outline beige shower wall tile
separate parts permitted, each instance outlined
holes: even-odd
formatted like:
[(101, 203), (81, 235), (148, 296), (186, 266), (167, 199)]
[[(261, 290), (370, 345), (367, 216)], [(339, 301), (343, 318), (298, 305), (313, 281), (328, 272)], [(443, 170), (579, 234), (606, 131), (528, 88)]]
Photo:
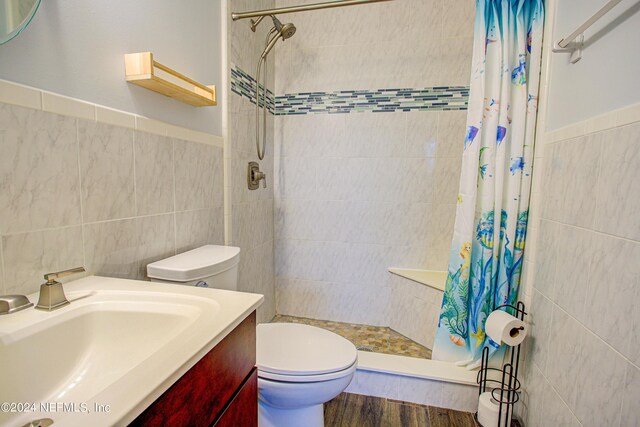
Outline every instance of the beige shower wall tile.
[(442, 4), (442, 8), (443, 14), (441, 23), (444, 37), (473, 37), (475, 13), (475, 2), (467, 0), (440, 0)]
[(173, 140), (167, 137), (136, 131), (134, 144), (135, 160), (135, 186), (137, 215), (145, 215), (172, 212), (174, 208), (174, 173), (173, 150)]
[(438, 113), (438, 146), (437, 155), (440, 157), (461, 157), (463, 153), (464, 141), (466, 129), (466, 123), (467, 111), (443, 111)]
[(447, 38), (442, 41), (443, 47), (441, 61), (441, 73), (440, 80), (441, 84), (453, 86), (456, 85), (462, 85), (466, 86), (470, 84), (472, 54), (473, 48), (473, 37), (464, 37), (462, 38)]
[(83, 218), (85, 222), (109, 220), (134, 216), (135, 212), (133, 135), (134, 130), (94, 122), (78, 121), (78, 130), (81, 176)]
[(405, 148), (407, 157), (416, 157), (420, 158), (429, 157), (435, 157), (442, 152), (443, 147), (438, 136), (439, 116), (439, 112), (412, 112), (410, 113), (403, 113), (402, 116), (406, 118), (405, 128), (406, 144)]
[(76, 120), (50, 113), (4, 104), (0, 104), (0, 144), (2, 148), (0, 159), (0, 230), (3, 234), (28, 231), (38, 229), (80, 224), (80, 202), (76, 130)]
[(2, 237), (2, 253), (4, 258), (6, 286), (7, 293), (26, 294), (38, 291), (40, 285), (44, 282), (43, 275), (47, 273), (78, 267), (84, 265), (82, 234), (82, 226), (63, 228), (11, 235)]

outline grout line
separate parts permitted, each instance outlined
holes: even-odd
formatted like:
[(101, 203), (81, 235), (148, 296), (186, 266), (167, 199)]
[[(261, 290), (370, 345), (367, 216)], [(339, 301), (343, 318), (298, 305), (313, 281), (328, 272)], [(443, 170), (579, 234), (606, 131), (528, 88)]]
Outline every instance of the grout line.
[(178, 233), (177, 228), (178, 226), (176, 210), (176, 160), (175, 147), (176, 143), (175, 139), (171, 139), (172, 149), (172, 172), (173, 176), (172, 183), (173, 210), (174, 228), (174, 254), (177, 254), (178, 249), (177, 238)]
[(66, 229), (81, 226), (100, 224), (122, 221), (149, 218), (173, 214), (176, 213), (184, 213), (195, 212), (220, 208), (220, 206), (211, 206), (209, 207), (199, 208), (175, 211), (175, 210), (135, 216), (131, 216), (112, 219), (77, 223), (78, 224), (72, 224), (60, 226), (40, 228), (36, 229), (13, 232), (2, 234), (2, 237), (42, 232)]
[(76, 149), (77, 155), (78, 177), (79, 204), (80, 206), (80, 224), (81, 230), (82, 246), (83, 266), (87, 269), (86, 248), (86, 243), (84, 221), (83, 191), (82, 190), (82, 173), (80, 155), (80, 146), (79, 123), (77, 118), (76, 121)]
[(581, 226), (579, 226), (548, 218), (541, 217), (539, 221), (545, 221), (553, 223), (564, 226), (578, 229), (584, 231), (590, 232), (598, 235), (606, 237), (615, 238), (630, 243), (640, 244), (640, 241), (631, 239), (626, 237), (608, 233)]
[(132, 144), (133, 178), (134, 200), (134, 212), (136, 217), (139, 216), (139, 209), (137, 199), (137, 181), (136, 158), (136, 132), (134, 129), (132, 132)]
[(534, 291), (537, 292), (565, 314), (572, 319), (578, 323), (583, 329), (587, 331), (608, 347), (625, 361), (633, 366), (640, 371), (640, 366), (637, 365), (631, 360), (626, 356), (612, 346), (606, 341), (587, 326), (581, 321), (572, 315), (551, 299), (544, 294), (534, 285)]
[(3, 236), (0, 236), (0, 267), (2, 268), (0, 278), (1, 282), (0, 283), (1, 284), (0, 289), (2, 290), (2, 294), (5, 295), (7, 294), (7, 288), (6, 277), (5, 266), (4, 257), (3, 244), (4, 246), (3, 239), (4, 241)]
[[(564, 400), (562, 396), (539, 368), (534, 364), (534, 369), (538, 370), (540, 375), (544, 380), (545, 382), (554, 392), (563, 403), (569, 411), (574, 417), (577, 422), (582, 426), (583, 425), (579, 418), (578, 417), (573, 411), (569, 404)], [(545, 414), (544, 413), (544, 409), (543, 407), (541, 413)], [(544, 402), (544, 399), (541, 401)]]

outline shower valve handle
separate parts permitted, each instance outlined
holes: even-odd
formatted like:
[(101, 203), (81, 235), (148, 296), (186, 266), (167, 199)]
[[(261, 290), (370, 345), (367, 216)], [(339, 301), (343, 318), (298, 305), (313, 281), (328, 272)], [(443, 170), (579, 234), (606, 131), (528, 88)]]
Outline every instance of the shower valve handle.
[(267, 182), (266, 175), (264, 172), (260, 171), (256, 171), (255, 173), (254, 171), (254, 177), (255, 181), (263, 181), (263, 188), (266, 188), (267, 186)]

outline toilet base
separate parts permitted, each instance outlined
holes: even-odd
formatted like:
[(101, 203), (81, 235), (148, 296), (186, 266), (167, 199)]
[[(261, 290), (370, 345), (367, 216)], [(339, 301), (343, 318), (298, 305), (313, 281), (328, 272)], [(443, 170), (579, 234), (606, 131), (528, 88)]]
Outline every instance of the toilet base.
[(275, 408), (259, 401), (258, 418), (258, 427), (298, 427), (302, 426), (309, 427), (324, 427), (324, 411), (323, 404), (316, 405), (299, 408), (289, 409)]

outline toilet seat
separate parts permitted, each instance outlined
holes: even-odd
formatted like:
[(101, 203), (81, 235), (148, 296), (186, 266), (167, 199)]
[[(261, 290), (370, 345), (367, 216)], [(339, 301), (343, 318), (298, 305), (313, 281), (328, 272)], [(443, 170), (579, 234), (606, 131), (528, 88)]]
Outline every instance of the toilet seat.
[(266, 371), (263, 371), (258, 368), (258, 375), (259, 379), (264, 379), (272, 381), (285, 382), (317, 382), (328, 381), (344, 377), (352, 374), (357, 369), (357, 360), (349, 368), (335, 372), (315, 375), (288, 375), (278, 374)]
[(272, 323), (257, 325), (257, 357), (258, 377), (265, 379), (287, 382), (313, 382), (326, 381), (349, 375), (355, 371), (357, 363), (357, 351), (354, 345), (343, 337), (329, 331), (309, 325), (286, 323)]

